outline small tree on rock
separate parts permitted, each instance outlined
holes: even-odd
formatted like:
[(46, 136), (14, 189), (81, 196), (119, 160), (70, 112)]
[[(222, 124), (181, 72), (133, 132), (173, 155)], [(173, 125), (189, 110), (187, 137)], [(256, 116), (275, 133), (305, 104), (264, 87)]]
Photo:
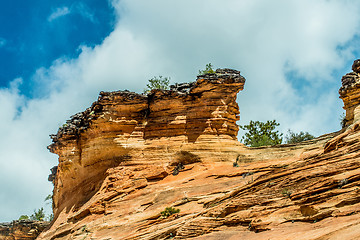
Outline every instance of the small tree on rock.
[(170, 77), (166, 77), (161, 76), (157, 77), (154, 77), (148, 80), (147, 89), (144, 90), (145, 95), (146, 94), (150, 92), (151, 90), (156, 89), (168, 90), (169, 88)]
[(270, 145), (274, 145), (281, 144), (282, 142), (282, 133), (279, 133), (279, 131), (275, 131), (275, 128), (280, 125), (280, 124), (275, 121), (277, 120), (271, 120), (273, 121), (268, 120), (266, 123), (258, 121), (252, 121), (247, 125), (240, 126), (240, 128), (246, 131), (247, 131), (243, 137), (242, 138), (242, 142), (246, 145), (252, 147), (256, 147)]
[(30, 220), (43, 221), (44, 221), (45, 217), (45, 213), (43, 207), (39, 208), (41, 209), (35, 210), (34, 209), (34, 213), (30, 216)]
[(310, 140), (314, 138), (314, 136), (307, 132), (300, 131), (299, 133), (295, 133), (289, 129), (288, 132), (288, 133), (285, 137), (285, 142), (289, 144), (298, 143), (303, 141)]
[(203, 75), (211, 73), (215, 73), (215, 70), (214, 72), (213, 67), (211, 63), (207, 63), (209, 64), (206, 64), (205, 70), (199, 70), (199, 75)]

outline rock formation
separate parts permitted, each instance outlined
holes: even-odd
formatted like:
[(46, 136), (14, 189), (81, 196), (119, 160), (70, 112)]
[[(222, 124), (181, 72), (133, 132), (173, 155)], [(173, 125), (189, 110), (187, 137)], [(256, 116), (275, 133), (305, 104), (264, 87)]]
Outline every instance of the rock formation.
[(0, 223), (0, 240), (31, 240), (36, 239), (36, 238), (49, 224), (49, 222), (43, 221), (22, 220), (18, 220), (10, 223)]
[(353, 72), (351, 72), (342, 77), (342, 85), (339, 91), (340, 97), (344, 103), (344, 108), (346, 111), (346, 115), (344, 121), (344, 126), (348, 126), (360, 119), (360, 107), (359, 109), (360, 101), (360, 59), (354, 61), (352, 68)]
[[(175, 85), (169, 90), (154, 90), (147, 96), (125, 91), (113, 92), (101, 92), (99, 99), (88, 110), (73, 116), (52, 138), (54, 143), (48, 148), (59, 156), (59, 165), (52, 177), (54, 188), (53, 198), (55, 219), (50, 229), (42, 233), (37, 239), (245, 239), (360, 239), (360, 169), (360, 125), (348, 113), (356, 108), (356, 81), (344, 78), (340, 94), (347, 112), (348, 127), (339, 132), (322, 136), (307, 142), (269, 147), (247, 148), (236, 140), (238, 128), (235, 121), (239, 119), (239, 112), (236, 100), (236, 93), (243, 88), (244, 80), (236, 70), (225, 69), (199, 77), (195, 83)], [(172, 215), (169, 207), (180, 209)], [(353, 69), (357, 71), (358, 65), (354, 64)]]
[[(170, 90), (152, 90), (150, 94), (144, 95), (126, 91), (108, 92), (101, 92), (98, 100), (84, 112), (75, 115), (61, 127), (56, 135), (52, 135), (53, 144), (49, 146), (50, 151), (59, 155), (59, 163), (55, 178), (53, 173), (48, 179), (54, 182), (53, 204), (55, 218), (62, 219), (62, 214), (68, 218), (69, 211), (74, 213), (72, 222), (93, 214), (103, 214), (110, 210), (104, 204), (111, 199), (145, 187), (150, 184), (161, 180), (170, 174), (176, 174), (194, 162), (204, 162), (225, 161), (236, 158), (236, 150), (232, 148), (240, 145), (236, 138), (238, 130), (236, 123), (239, 118), (239, 110), (236, 101), (236, 95), (243, 87), (245, 80), (238, 71), (227, 69), (218, 69), (216, 73), (199, 76), (195, 83), (174, 85)], [(105, 191), (106, 196), (93, 196), (99, 191)], [(106, 183), (109, 178), (113, 183)]]

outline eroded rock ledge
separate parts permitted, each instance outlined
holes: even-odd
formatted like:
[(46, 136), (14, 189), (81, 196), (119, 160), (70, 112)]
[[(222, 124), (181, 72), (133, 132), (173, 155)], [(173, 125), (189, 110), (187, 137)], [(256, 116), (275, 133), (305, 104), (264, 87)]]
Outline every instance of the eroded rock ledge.
[[(299, 144), (291, 144), (272, 147), (247, 148), (236, 141), (237, 127), (235, 123), (239, 113), (235, 100), (237, 92), (243, 88), (244, 80), (236, 70), (218, 70), (216, 74), (199, 76), (195, 83), (177, 85), (168, 91), (153, 90), (149, 96), (126, 92), (102, 93), (97, 101), (85, 112), (74, 116), (53, 138), (54, 143), (48, 148), (59, 155), (59, 163), (54, 180), (54, 202), (55, 220), (49, 230), (41, 234), (38, 239), (75, 240), (92, 239), (152, 239), (214, 239), (296, 239), (300, 240), (339, 239), (360, 239), (360, 124), (351, 118), (359, 98), (351, 94), (358, 94), (357, 79), (348, 81), (343, 78), (343, 88), (339, 91), (349, 118), (348, 127), (337, 133), (330, 134)], [(166, 218), (159, 214), (167, 207), (177, 207), (181, 211)], [(354, 71), (358, 71), (355, 63)]]
[[(132, 189), (144, 188), (151, 181), (160, 180), (170, 174), (176, 174), (188, 164), (195, 162), (205, 162), (226, 161), (230, 158), (236, 158), (236, 152), (232, 147), (240, 145), (237, 140), (238, 127), (235, 122), (239, 119), (239, 110), (236, 100), (236, 94), (243, 89), (245, 79), (241, 76), (239, 71), (228, 69), (217, 69), (216, 73), (198, 76), (197, 81), (192, 83), (179, 84), (172, 86), (170, 90), (153, 90), (147, 95), (126, 91), (106, 92), (101, 92), (98, 100), (83, 112), (74, 115), (61, 127), (56, 135), (51, 135), (53, 143), (48, 147), (50, 151), (59, 155), (59, 163), (55, 176), (48, 177), (55, 183), (53, 198), (55, 218), (63, 211), (76, 211), (91, 199), (102, 186), (104, 180), (115, 168), (118, 176), (114, 178), (115, 183), (111, 189), (120, 189), (127, 185)], [(97, 206), (96, 209), (88, 208), (82, 215), (97, 212), (104, 213), (104, 207)]]
[[(101, 92), (98, 101), (94, 102), (91, 107), (82, 112), (75, 114), (60, 128), (56, 135), (50, 135), (54, 143), (48, 147), (52, 152), (60, 142), (69, 139), (77, 138), (89, 127), (91, 122), (95, 120), (107, 110), (102, 108), (111, 105), (124, 105), (123, 109), (129, 112), (127, 116), (125, 113), (119, 113), (110, 117), (122, 118), (134, 116), (144, 121), (148, 119), (153, 119), (153, 116), (149, 117), (150, 113), (153, 115), (162, 110), (166, 110), (169, 112), (162, 112), (161, 114), (171, 113), (177, 117), (182, 113), (187, 118), (186, 111), (191, 110), (198, 105), (195, 101), (203, 100), (209, 97), (205, 103), (209, 103), (212, 99), (214, 105), (207, 105), (205, 106), (218, 108), (218, 114), (206, 111), (205, 116), (197, 116), (191, 115), (186, 120), (195, 121), (209, 118), (209, 114), (213, 114), (216, 117), (228, 120), (232, 123), (234, 118), (238, 119), (238, 107), (236, 102), (229, 102), (236, 99), (236, 93), (242, 89), (246, 79), (240, 75), (240, 72), (232, 69), (217, 69), (215, 74), (199, 75), (196, 82), (176, 84), (170, 86), (170, 90), (152, 90), (150, 95), (139, 94), (127, 91)], [(165, 106), (161, 109), (156, 108), (161, 105), (173, 100), (181, 100), (183, 102), (192, 104), (188, 106), (183, 106), (179, 109), (174, 109), (169, 113), (170, 105)], [(216, 102), (217, 98), (227, 99), (228, 103), (224, 102)], [(221, 116), (221, 107), (224, 114), (232, 114), (235, 116)], [(137, 108), (131, 108), (124, 106), (137, 105)], [(168, 131), (165, 136), (173, 136)], [(203, 103), (199, 103), (199, 107), (206, 105)], [(188, 128), (188, 131), (194, 131), (195, 129)], [(174, 133), (183, 135), (184, 132)], [(233, 131), (230, 136), (235, 136)], [(160, 137), (157, 133), (153, 136)], [(121, 109), (113, 109), (114, 112)], [(165, 122), (167, 126), (171, 122)], [(235, 130), (239, 128), (235, 125)], [(230, 96), (225, 95), (230, 94)]]
[(49, 222), (43, 221), (22, 220), (18, 220), (10, 223), (0, 223), (0, 240), (31, 240), (36, 239), (36, 238), (45, 228), (49, 226)]

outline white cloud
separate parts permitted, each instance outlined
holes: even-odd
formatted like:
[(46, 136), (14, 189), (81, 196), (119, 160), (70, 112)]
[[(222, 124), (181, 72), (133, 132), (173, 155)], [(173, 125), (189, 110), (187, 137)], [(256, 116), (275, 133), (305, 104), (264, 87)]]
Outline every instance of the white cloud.
[(87, 5), (82, 2), (76, 2), (76, 3), (72, 5), (72, 10), (73, 8), (75, 13), (76, 12), (80, 14), (83, 17), (91, 21), (92, 22), (96, 22), (95, 17), (93, 12)]
[[(339, 77), (335, 77), (334, 72), (351, 68), (346, 63), (353, 60), (354, 38), (359, 35), (360, 23), (360, 3), (349, 1), (294, 1), (238, 0), (218, 1), (169, 1), (163, 0), (145, 1), (125, 0), (112, 2), (118, 14), (118, 21), (114, 31), (99, 45), (93, 48), (81, 46), (81, 55), (75, 59), (59, 59), (49, 68), (39, 68), (33, 78), (37, 99), (27, 99), (18, 92), (16, 85), (0, 91), (1, 132), (0, 143), (0, 184), (1, 192), (0, 221), (13, 219), (38, 207), (51, 188), (51, 184), (46, 182), (50, 167), (56, 164), (56, 156), (47, 152), (46, 147), (50, 142), (48, 134), (55, 133), (58, 127), (71, 115), (88, 107), (97, 97), (98, 91), (125, 89), (141, 92), (149, 78), (158, 75), (169, 76), (176, 82), (195, 81), (197, 72), (210, 62), (217, 67), (229, 67), (241, 70), (247, 80), (244, 91), (239, 94), (239, 103), (241, 114), (241, 125), (251, 120), (278, 119), (284, 132), (289, 128), (298, 131), (303, 130), (317, 135), (338, 129), (341, 104), (336, 93), (341, 81)], [(52, 20), (69, 13), (69, 9), (54, 10)], [(296, 77), (296, 81), (288, 78), (289, 72)], [(295, 87), (300, 82), (301, 88)]]
[(51, 22), (56, 19), (60, 17), (65, 16), (71, 13), (70, 12), (70, 11), (68, 7), (60, 7), (53, 10), (53, 12), (48, 16), (47, 20), (50, 22)]
[(95, 16), (93, 11), (83, 2), (75, 2), (70, 7), (60, 7), (53, 10), (51, 14), (50, 14), (47, 19), (49, 23), (61, 17), (71, 14), (78, 14), (84, 18), (94, 23), (98, 21), (97, 20)]

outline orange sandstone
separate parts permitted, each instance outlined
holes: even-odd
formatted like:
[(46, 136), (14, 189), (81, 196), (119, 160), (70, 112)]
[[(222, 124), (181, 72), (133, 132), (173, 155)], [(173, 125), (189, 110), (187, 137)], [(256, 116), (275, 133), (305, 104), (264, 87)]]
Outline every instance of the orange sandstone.
[[(49, 146), (49, 150), (59, 155), (59, 164), (55, 176), (51, 178), (54, 184), (54, 209), (55, 219), (49, 229), (41, 234), (37, 239), (236, 239), (360, 239), (360, 199), (359, 195), (360, 173), (360, 125), (356, 121), (356, 108), (358, 104), (356, 81), (351, 87), (340, 89), (340, 94), (344, 101), (348, 127), (340, 132), (322, 136), (316, 139), (297, 144), (255, 148), (245, 147), (236, 140), (238, 128), (235, 123), (240, 117), (235, 95), (243, 88), (244, 80), (236, 70), (224, 69), (212, 74), (199, 76), (195, 83), (176, 85), (169, 91), (154, 90), (148, 96), (127, 92), (101, 93), (99, 99), (85, 112), (75, 115), (53, 138), (53, 144)], [(164, 219), (160, 213), (167, 207), (179, 208), (180, 212)]]

